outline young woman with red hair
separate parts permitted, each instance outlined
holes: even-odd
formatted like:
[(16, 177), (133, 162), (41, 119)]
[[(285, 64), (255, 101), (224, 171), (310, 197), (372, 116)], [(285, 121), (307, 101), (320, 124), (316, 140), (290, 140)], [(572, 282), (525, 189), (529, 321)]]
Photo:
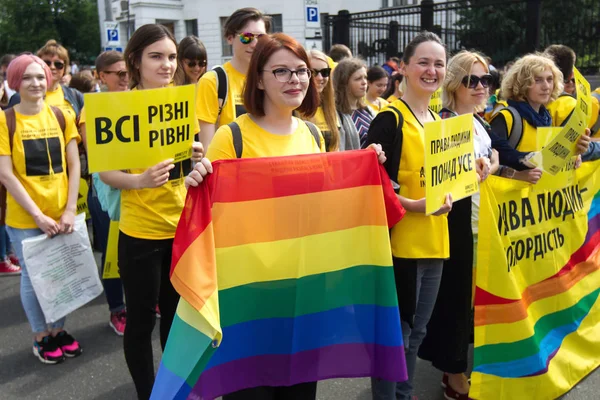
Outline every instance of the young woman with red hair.
[[(19, 93), (21, 102), (10, 109), (0, 113), (0, 181), (8, 190), (6, 226), (22, 268), (20, 292), (23, 306), (34, 335), (33, 353), (44, 364), (54, 364), (64, 361), (65, 357), (76, 357), (82, 352), (78, 342), (63, 329), (65, 318), (48, 325), (32, 286), (23, 255), (22, 240), (44, 233), (51, 236), (73, 232), (80, 177), (80, 163), (77, 145), (80, 140), (73, 114), (52, 109), (43, 99), (52, 80), (51, 71), (42, 59), (30, 54), (24, 54), (12, 61), (7, 71), (8, 85)], [(14, 128), (9, 130), (9, 123), (14, 120)], [(64, 131), (59, 120), (64, 118)]]

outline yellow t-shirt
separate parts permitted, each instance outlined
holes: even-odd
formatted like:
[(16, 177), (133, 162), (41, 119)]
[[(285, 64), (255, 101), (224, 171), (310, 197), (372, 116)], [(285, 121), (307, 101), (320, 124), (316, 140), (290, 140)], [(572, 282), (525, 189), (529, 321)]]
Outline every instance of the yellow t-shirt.
[(388, 101), (382, 98), (378, 98), (376, 102), (373, 103), (367, 100), (366, 101), (368, 106), (376, 113), (377, 113), (387, 106), (389, 103)]
[(61, 85), (54, 91), (47, 91), (46, 93), (45, 102), (49, 105), (56, 106), (60, 108), (63, 112), (71, 115), (74, 120), (76, 119), (76, 114), (73, 108), (70, 103), (66, 100), (64, 96), (64, 92)]
[[(65, 133), (61, 132), (61, 127), (49, 105), (45, 104), (40, 113), (36, 115), (22, 115), (15, 110), (16, 122), (15, 131), (12, 143), (12, 152), (9, 140), (8, 129), (4, 112), (0, 112), (0, 156), (12, 156), (13, 173), (21, 183), (31, 198), (44, 214), (58, 222), (65, 209), (68, 196), (68, 182), (66, 152), (66, 146), (72, 140), (81, 141), (71, 113), (63, 113), (65, 118)], [(8, 192), (7, 201), (6, 225), (19, 229), (29, 229), (38, 227), (30, 214), (16, 202), (12, 195)]]
[[(239, 125), (242, 136), (243, 149), (242, 158), (251, 158), (284, 156), (306, 154), (325, 152), (325, 144), (322, 135), (320, 135), (320, 146), (317, 146), (315, 140), (307, 126), (302, 120), (296, 118), (298, 126), (294, 133), (288, 135), (272, 134), (259, 126), (246, 114), (234, 120)], [(206, 156), (209, 160), (214, 161), (225, 159), (235, 159), (236, 155), (231, 130), (228, 126), (223, 126), (218, 129), (208, 150)]]
[[(191, 159), (175, 163), (175, 167), (171, 170), (168, 182), (162, 186), (157, 188), (121, 190), (121, 212), (119, 228), (126, 235), (140, 239), (157, 240), (170, 239), (174, 238), (177, 225), (184, 205), (187, 192), (184, 183), (185, 176), (192, 170)], [(147, 168), (130, 169), (126, 172), (134, 174), (143, 174)]]
[(210, 71), (204, 74), (199, 81), (197, 86), (196, 107), (196, 115), (199, 120), (220, 126), (228, 124), (238, 117), (246, 112), (243, 103), (243, 91), (245, 83), (246, 75), (238, 71), (232, 66), (230, 62), (226, 62), (223, 67), (227, 75), (228, 92), (226, 101), (217, 125), (219, 105), (217, 86), (217, 77), (216, 72)]
[(552, 118), (552, 125), (556, 127), (564, 126), (563, 125), (576, 107), (577, 101), (575, 98), (567, 94), (563, 94), (554, 101), (550, 103), (546, 106)]

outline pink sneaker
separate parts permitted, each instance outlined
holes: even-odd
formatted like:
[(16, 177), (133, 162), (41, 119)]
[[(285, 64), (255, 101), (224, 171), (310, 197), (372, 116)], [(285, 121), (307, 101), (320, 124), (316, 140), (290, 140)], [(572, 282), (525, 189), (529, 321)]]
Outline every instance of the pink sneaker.
[(79, 343), (75, 340), (73, 336), (69, 335), (67, 332), (63, 330), (58, 333), (54, 338), (58, 346), (66, 357), (76, 357), (82, 354), (82, 349)]
[(46, 336), (40, 342), (34, 341), (33, 348), (33, 353), (42, 363), (47, 364), (57, 364), (63, 362), (65, 359), (64, 355), (58, 344), (54, 338), (50, 336)]
[(1, 261), (0, 264), (0, 276), (8, 276), (17, 275), (21, 274), (21, 266), (17, 266), (13, 265), (7, 258), (7, 260)]
[(126, 315), (127, 315), (125, 310), (115, 313), (111, 313), (109, 325), (114, 331), (118, 335), (123, 337), (126, 325)]

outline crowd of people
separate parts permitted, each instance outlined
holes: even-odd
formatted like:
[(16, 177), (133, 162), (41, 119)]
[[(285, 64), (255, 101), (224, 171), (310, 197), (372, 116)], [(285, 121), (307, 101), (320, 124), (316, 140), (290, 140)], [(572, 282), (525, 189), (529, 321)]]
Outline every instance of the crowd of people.
[[(159, 23), (138, 27), (123, 53), (108, 51), (99, 55), (93, 69), (70, 69), (69, 51), (52, 39), (36, 52), (1, 57), (0, 114), (0, 181), (2, 185), (0, 239), (0, 275), (21, 275), (21, 300), (33, 333), (33, 353), (42, 363), (57, 364), (82, 353), (82, 345), (64, 329), (65, 318), (47, 325), (28, 275), (21, 242), (31, 236), (67, 234), (73, 231), (80, 177), (89, 181), (88, 203), (95, 246), (105, 261), (110, 221), (119, 221), (118, 260), (120, 279), (103, 279), (111, 329), (124, 337), (125, 359), (140, 399), (149, 399), (155, 379), (151, 334), (160, 315), (160, 341), (163, 351), (180, 297), (169, 281), (173, 240), (188, 186), (197, 186), (212, 169), (211, 162), (226, 159), (265, 157), (366, 149), (375, 151), (397, 189), (398, 199), (408, 213), (390, 232), (408, 374), (405, 383), (372, 378), (372, 398), (411, 400), (417, 357), (430, 361), (441, 373), (446, 399), (467, 399), (470, 385), (467, 375), (468, 351), (472, 330), (473, 268), (477, 262), (478, 194), (455, 202), (449, 194), (436, 213), (426, 216), (422, 170), (424, 163), (424, 123), (459, 115), (472, 114), (477, 172), (482, 182), (491, 174), (536, 184), (543, 173), (529, 161), (538, 150), (536, 128), (564, 125), (575, 107), (574, 52), (566, 46), (552, 45), (542, 53), (523, 55), (501, 74), (483, 54), (465, 50), (450, 56), (440, 38), (432, 32), (418, 33), (397, 58), (370, 67), (343, 45), (334, 45), (328, 55), (316, 49), (305, 50), (297, 40), (283, 33), (270, 34), (271, 18), (253, 7), (236, 10), (226, 21), (223, 34), (232, 47), (233, 59), (208, 72), (207, 52), (199, 38), (190, 35), (178, 43), (172, 33)], [(175, 163), (168, 159), (150, 168), (89, 174), (87, 166), (85, 109), (82, 92), (141, 90), (196, 84), (196, 127), (191, 160)], [(225, 400), (252, 399), (315, 399), (317, 382), (288, 386), (251, 388), (224, 396)], [(599, 131), (597, 97), (593, 97), (594, 117), (577, 145), (580, 163), (599, 158), (599, 148), (591, 137)], [(431, 98), (441, 87), (443, 108), (439, 116), (429, 108)]]

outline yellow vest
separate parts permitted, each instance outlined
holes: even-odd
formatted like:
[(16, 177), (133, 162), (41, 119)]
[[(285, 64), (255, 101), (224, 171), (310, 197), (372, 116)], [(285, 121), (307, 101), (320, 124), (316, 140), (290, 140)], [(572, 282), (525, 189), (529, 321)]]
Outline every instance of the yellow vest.
[(556, 127), (563, 126), (565, 122), (574, 110), (576, 106), (577, 100), (569, 94), (561, 94), (556, 100), (550, 103), (546, 106), (552, 118), (552, 125)]
[[(539, 150), (540, 146), (538, 144), (537, 132), (537, 128), (529, 124), (526, 119), (522, 118), (522, 122), (523, 130), (521, 139), (517, 145), (516, 150), (523, 152), (533, 152)], [(501, 109), (496, 115), (496, 117), (501, 114), (504, 118), (506, 125), (506, 130), (508, 133), (508, 137), (510, 137), (513, 125), (513, 120), (511, 112), (507, 109)]]
[[(395, 257), (413, 259), (447, 259), (450, 253), (447, 218), (447, 214), (440, 216), (427, 216), (422, 213), (415, 213), (407, 211), (403, 219), (393, 227), (391, 237), (392, 252)], [(415, 200), (425, 197), (424, 152), (424, 129), (406, 103), (402, 100), (397, 100), (380, 112), (393, 112), (388, 107), (395, 107), (400, 111), (404, 119), (402, 129), (402, 148), (397, 180), (400, 186), (400, 196)], [(436, 120), (441, 119), (438, 115), (430, 111)]]

